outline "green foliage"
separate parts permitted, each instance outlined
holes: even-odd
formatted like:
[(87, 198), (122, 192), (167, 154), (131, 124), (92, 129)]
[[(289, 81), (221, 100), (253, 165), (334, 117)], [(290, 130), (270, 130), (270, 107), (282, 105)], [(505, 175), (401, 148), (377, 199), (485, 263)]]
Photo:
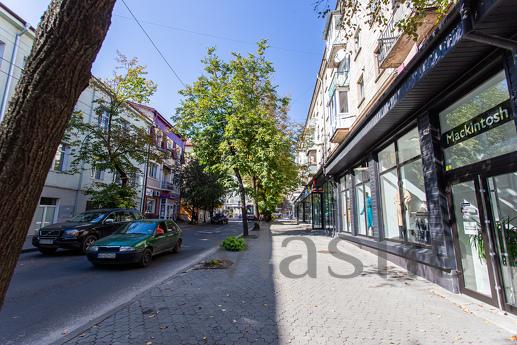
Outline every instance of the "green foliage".
[(104, 85), (110, 87), (106, 92), (108, 96), (97, 99), (95, 110), (98, 119), (88, 123), (83, 113), (75, 113), (70, 122), (65, 140), (73, 146), (77, 147), (72, 164), (73, 169), (78, 171), (85, 163), (98, 170), (110, 171), (117, 174), (123, 186), (128, 186), (130, 178), (139, 172), (138, 165), (143, 164), (149, 156), (149, 160), (160, 161), (164, 155), (156, 150), (148, 150), (154, 143), (153, 136), (150, 132), (149, 127), (137, 112), (129, 108), (128, 101), (147, 102), (156, 89), (156, 85), (145, 78), (147, 73), (144, 66), (140, 66), (137, 59), (128, 59), (119, 53), (118, 59), (119, 65), (116, 69), (112, 78), (104, 81)]
[(261, 209), (270, 209), (281, 201), (281, 196), (294, 185), (298, 176), (294, 158), (295, 139), (286, 116), (290, 99), (278, 95), (276, 86), (272, 83), (274, 68), (264, 55), (267, 48), (266, 41), (260, 41), (256, 52), (245, 56), (234, 52), (230, 61), (226, 62), (217, 56), (214, 47), (208, 50), (207, 57), (203, 60), (205, 73), (192, 85), (179, 92), (184, 98), (177, 112), (176, 123), (185, 136), (191, 138), (194, 148), (195, 156), (206, 169), (224, 174), (233, 174), (237, 180), (241, 197), (247, 191), (262, 205)]
[(245, 241), (242, 237), (241, 237), (230, 236), (223, 240), (222, 244), (221, 244), (224, 249), (228, 251), (242, 251), (246, 249), (247, 245)]
[(90, 202), (94, 208), (134, 208), (137, 206), (135, 202), (137, 194), (133, 188), (129, 186), (123, 186), (113, 183), (110, 184), (96, 183), (85, 191), (85, 194), (90, 196)]
[(183, 166), (181, 174), (182, 178), (181, 183), (181, 191), (182, 199), (186, 207), (192, 210), (199, 209), (212, 210), (219, 206), (223, 203), (226, 192), (225, 184), (226, 185), (227, 176), (217, 172), (206, 171), (197, 160), (193, 159)]
[[(345, 37), (349, 38), (353, 36), (358, 26), (361, 19), (372, 26), (377, 25), (384, 28), (390, 19), (393, 12), (393, 0), (340, 0), (336, 10), (342, 15), (341, 24)], [(413, 9), (412, 16), (402, 19), (395, 24), (401, 31), (417, 40), (417, 29), (423, 22), (427, 13), (432, 10), (437, 16), (437, 22), (445, 16), (451, 5), (457, 2), (457, 0), (397, 0), (394, 6), (408, 6)], [(319, 17), (324, 17), (335, 9), (334, 7), (335, 1), (331, 0), (315, 0), (314, 8)]]

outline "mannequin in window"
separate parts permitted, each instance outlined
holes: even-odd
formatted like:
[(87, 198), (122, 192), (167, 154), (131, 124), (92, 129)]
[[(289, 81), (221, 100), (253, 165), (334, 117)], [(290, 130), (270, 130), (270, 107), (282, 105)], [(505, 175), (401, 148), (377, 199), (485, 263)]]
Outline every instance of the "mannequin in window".
[(412, 198), (410, 193), (406, 190), (404, 188), (403, 193), (403, 200), (401, 201), (400, 197), (400, 193), (395, 193), (394, 202), (395, 206), (397, 210), (397, 222), (399, 229), (399, 238), (401, 239), (405, 239), (404, 232), (405, 232), (404, 223), (403, 219), (405, 210), (408, 210), (408, 206)]

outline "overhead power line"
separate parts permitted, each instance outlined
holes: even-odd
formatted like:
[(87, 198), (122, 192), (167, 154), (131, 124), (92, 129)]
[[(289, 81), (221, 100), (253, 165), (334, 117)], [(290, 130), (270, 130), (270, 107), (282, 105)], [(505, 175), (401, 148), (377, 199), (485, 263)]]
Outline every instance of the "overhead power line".
[[(255, 42), (243, 40), (225, 36), (216, 35), (209, 33), (196, 31), (185, 28), (179, 27), (170, 26), (165, 24), (143, 20), (140, 22), (172, 30), (179, 31), (201, 36), (209, 37), (217, 39), (229, 41), (242, 44), (253, 45), (258, 44)], [(285, 47), (270, 45), (269, 48), (273, 49), (300, 54), (315, 55), (321, 55), (321, 53), (314, 52), (301, 50)], [(122, 15), (114, 14), (115, 17), (126, 19), (132, 19)]]
[(149, 40), (155, 49), (167, 65), (172, 72), (176, 78), (186, 89), (186, 85), (168, 61), (157, 45), (150, 36), (144, 28), (138, 19), (134, 14), (127, 4), (125, 0), (122, 0), (122, 2), (125, 6), (135, 21)]

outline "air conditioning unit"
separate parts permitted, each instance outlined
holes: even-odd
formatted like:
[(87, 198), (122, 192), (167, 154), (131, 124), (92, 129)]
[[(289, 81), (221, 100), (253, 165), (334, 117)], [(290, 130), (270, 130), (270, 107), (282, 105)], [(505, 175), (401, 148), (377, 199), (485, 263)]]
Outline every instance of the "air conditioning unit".
[(160, 196), (160, 192), (158, 191), (153, 191), (153, 196), (158, 197)]

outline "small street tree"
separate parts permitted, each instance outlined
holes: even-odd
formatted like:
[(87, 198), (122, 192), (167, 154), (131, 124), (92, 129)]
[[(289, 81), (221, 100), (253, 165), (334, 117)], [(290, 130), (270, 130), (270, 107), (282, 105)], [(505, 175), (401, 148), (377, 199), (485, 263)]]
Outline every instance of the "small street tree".
[(91, 68), (111, 23), (111, 15), (116, 0), (52, 0), (36, 32), (36, 39), (26, 64), (23, 76), (18, 83), (3, 121), (0, 126), (0, 208), (0, 252), (2, 256), (0, 263), (0, 307), (1, 307), (28, 229), (54, 156), (81, 92), (87, 87), (91, 77)]
[[(211, 171), (217, 171), (223, 174), (232, 174), (235, 179), (240, 199), (243, 224), (243, 235), (248, 236), (246, 197), (246, 180), (254, 177), (261, 180), (267, 177), (275, 178), (273, 157), (280, 152), (275, 150), (279, 133), (277, 120), (278, 108), (287, 105), (288, 100), (278, 96), (276, 89), (271, 80), (275, 69), (265, 56), (267, 46), (266, 41), (260, 41), (256, 53), (243, 56), (234, 52), (230, 61), (226, 62), (217, 56), (214, 48), (209, 48), (207, 57), (202, 61), (205, 65), (205, 73), (194, 84), (179, 92), (184, 98), (177, 112), (176, 121), (179, 127), (193, 142), (195, 155), (202, 165)], [(269, 180), (263, 180), (263, 189), (269, 191)], [(290, 155), (282, 159), (293, 159)]]
[(346, 37), (351, 37), (356, 31), (360, 20), (367, 22), (371, 25), (378, 24), (382, 26), (386, 25), (390, 19), (394, 6), (410, 6), (413, 10), (412, 15), (408, 17), (404, 17), (393, 24), (406, 34), (416, 39), (418, 38), (417, 30), (424, 21), (428, 13), (433, 12), (436, 16), (437, 23), (445, 16), (451, 7), (458, 0), (358, 0), (340, 0), (335, 8), (336, 0), (316, 0), (313, 7), (320, 17), (324, 17), (330, 12), (337, 10), (341, 16), (341, 26), (344, 31)]
[[(160, 150), (149, 149), (154, 143), (154, 133), (150, 132), (149, 127), (135, 110), (129, 108), (128, 102), (147, 103), (150, 96), (156, 91), (156, 85), (145, 77), (147, 73), (144, 66), (139, 65), (137, 58), (129, 59), (118, 52), (117, 61), (120, 65), (115, 69), (113, 77), (104, 81), (107, 98), (101, 97), (96, 100), (96, 106), (95, 110), (98, 120), (93, 122), (85, 121), (84, 114), (76, 112), (70, 121), (69, 132), (67, 138), (73, 147), (77, 147), (72, 165), (75, 170), (80, 169), (86, 164), (95, 169), (114, 173), (120, 179), (120, 183), (92, 185), (87, 192), (92, 198), (93, 203), (99, 207), (135, 207), (135, 194), (134, 186), (129, 183), (140, 171), (138, 166), (149, 160), (159, 161), (164, 157)], [(77, 138), (74, 142), (69, 138)]]
[(211, 216), (213, 215), (213, 210), (223, 203), (223, 199), (226, 193), (225, 181), (228, 178), (220, 173), (205, 171), (199, 162), (192, 158), (187, 164), (183, 166), (182, 172), (181, 191), (183, 206), (189, 210), (191, 214), (191, 221), (194, 222), (194, 212), (199, 209), (204, 209), (209, 211)]

